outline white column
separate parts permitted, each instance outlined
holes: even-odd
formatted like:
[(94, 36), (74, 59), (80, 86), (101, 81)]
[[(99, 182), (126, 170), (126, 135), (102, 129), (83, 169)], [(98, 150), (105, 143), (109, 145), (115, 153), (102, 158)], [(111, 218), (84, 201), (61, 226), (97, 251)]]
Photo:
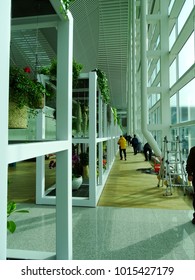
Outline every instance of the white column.
[(96, 189), (97, 183), (97, 172), (96, 168), (97, 156), (96, 133), (97, 119), (96, 121), (97, 111), (97, 98), (96, 94), (97, 90), (97, 79), (96, 72), (90, 72), (89, 75), (89, 127), (89, 195), (90, 205), (95, 207), (96, 205), (96, 199), (97, 193)]
[(132, 15), (131, 2), (129, 2), (129, 34), (128, 51), (128, 68), (127, 79), (128, 83), (127, 102), (127, 132), (128, 134), (132, 134)]
[(136, 133), (137, 125), (137, 115), (136, 93), (136, 73), (135, 52), (136, 45), (135, 38), (136, 28), (135, 21), (136, 17), (135, 15), (136, 5), (136, 1), (134, 0), (132, 0), (132, 98), (133, 108), (132, 106), (133, 114), (133, 125), (132, 123), (133, 129), (133, 133)]
[(141, 35), (141, 82), (141, 124), (142, 132), (144, 136), (149, 143), (157, 156), (161, 156), (161, 152), (157, 144), (152, 135), (148, 130), (147, 125), (148, 116), (147, 99), (147, 58), (146, 54), (147, 44), (147, 30), (146, 11), (146, 1), (141, 1), (141, 17), (140, 21)]
[(9, 85), (9, 75), (10, 43), (10, 33), (11, 25), (10, 27), (11, 17), (11, 0), (5, 1), (0, 1), (0, 37), (2, 38), (1, 43), (0, 59), (1, 63), (0, 70), (0, 128), (1, 134), (0, 155), (0, 176), (1, 180), (0, 195), (0, 260), (6, 260), (7, 240), (7, 194), (8, 172), (8, 157), (7, 159), (8, 151), (8, 107)]
[(103, 137), (107, 137), (108, 135), (108, 129), (107, 114), (107, 106), (104, 102), (103, 104), (104, 110), (104, 119), (103, 117), (104, 121), (103, 136)]
[(72, 116), (72, 62), (73, 56), (72, 52), (73, 44), (73, 20), (71, 15), (68, 11), (68, 18), (64, 21), (60, 21), (58, 25), (57, 68), (57, 95), (56, 128), (57, 140), (67, 140), (69, 145), (69, 149), (59, 153), (57, 153), (56, 162), (57, 163), (56, 168), (56, 259), (72, 259), (72, 165), (70, 164), (72, 161), (72, 118), (69, 116)]
[(160, 70), (160, 76), (162, 92), (161, 93), (161, 112), (162, 132), (162, 137), (167, 136), (167, 139), (170, 139), (170, 129), (171, 119), (170, 106), (169, 85), (169, 35), (168, 33), (169, 29), (168, 10), (168, 0), (161, 0), (160, 3), (160, 12), (161, 16), (160, 27), (160, 44), (161, 48), (160, 65), (161, 69)]
[[(36, 158), (36, 202), (37, 204), (42, 203), (42, 199), (44, 195), (45, 191), (45, 155)], [(37, 140), (41, 140), (45, 139), (45, 128), (46, 124), (45, 115), (45, 105), (44, 108), (39, 110), (38, 109), (38, 114), (36, 117), (36, 138)], [(39, 75), (38, 78), (39, 82), (41, 82), (45, 87), (45, 82), (44, 77), (43, 75)], [(45, 104), (45, 95), (44, 97), (44, 106)]]
[(102, 99), (100, 95), (100, 92), (98, 92), (98, 138), (102, 138), (103, 136), (103, 109), (102, 111), (103, 107), (103, 104)]

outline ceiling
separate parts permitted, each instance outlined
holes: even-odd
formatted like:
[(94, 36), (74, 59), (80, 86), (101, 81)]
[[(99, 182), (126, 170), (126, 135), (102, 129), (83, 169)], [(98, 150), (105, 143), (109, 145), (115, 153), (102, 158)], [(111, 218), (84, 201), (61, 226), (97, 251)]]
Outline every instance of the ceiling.
[[(73, 47), (73, 55), (77, 62), (81, 63), (83, 66), (82, 72), (88, 72), (96, 68), (103, 70), (106, 74), (108, 79), (110, 89), (111, 101), (112, 106), (120, 110), (126, 110), (127, 106), (127, 79), (129, 32), (129, 0), (76, 0), (69, 6), (74, 20)], [(56, 20), (56, 14), (49, 0), (12, 0), (12, 23), (11, 46), (11, 62), (23, 67), (29, 65), (33, 70), (38, 66), (45, 66), (50, 64), (52, 58), (56, 57), (56, 46), (57, 32), (55, 26), (40, 28), (41, 18), (46, 18)], [(26, 17), (30, 17), (34, 23), (34, 29), (17, 27), (16, 23), (21, 20)]]
[(75, 0), (70, 9), (74, 19), (74, 57), (85, 66), (83, 70), (87, 72), (95, 68), (99, 68), (105, 72), (108, 78), (111, 96), (111, 102), (113, 106), (119, 109), (125, 109), (127, 105), (126, 78), (128, 55), (128, 6), (129, 0)]

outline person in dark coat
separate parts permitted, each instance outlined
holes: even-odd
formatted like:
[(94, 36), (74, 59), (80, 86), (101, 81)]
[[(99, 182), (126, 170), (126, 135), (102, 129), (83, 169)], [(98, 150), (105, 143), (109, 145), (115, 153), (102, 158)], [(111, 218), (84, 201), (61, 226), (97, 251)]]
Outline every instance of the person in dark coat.
[(134, 151), (134, 155), (136, 155), (138, 153), (139, 143), (138, 139), (134, 133), (134, 136), (131, 141), (132, 146)]
[(193, 197), (193, 205), (194, 211), (193, 216), (192, 223), (195, 224), (195, 146), (193, 146), (190, 150), (190, 152), (187, 159), (186, 165), (186, 169), (188, 176), (188, 180), (193, 183), (192, 184), (194, 190)]
[(126, 138), (128, 145), (129, 147), (131, 144), (131, 139), (132, 139), (131, 135), (127, 135)]
[(148, 160), (150, 161), (152, 156), (152, 149), (149, 144), (148, 141), (144, 146), (143, 150), (145, 158), (145, 161), (149, 161)]

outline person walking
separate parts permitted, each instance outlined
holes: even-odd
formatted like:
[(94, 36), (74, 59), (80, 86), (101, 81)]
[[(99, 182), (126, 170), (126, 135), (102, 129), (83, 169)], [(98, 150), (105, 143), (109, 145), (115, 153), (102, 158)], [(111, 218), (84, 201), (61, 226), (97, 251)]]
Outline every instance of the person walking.
[(139, 143), (138, 139), (134, 133), (134, 136), (131, 141), (132, 146), (134, 151), (134, 155), (136, 155), (138, 152)]
[(123, 160), (123, 154), (124, 156), (125, 161), (126, 159), (126, 142), (127, 142), (125, 138), (125, 136), (124, 138), (121, 134), (120, 137), (118, 141), (119, 148), (120, 160)]
[(131, 135), (127, 135), (126, 139), (128, 144), (129, 147), (131, 144), (131, 139), (132, 139)]
[(143, 150), (145, 158), (145, 161), (149, 161), (148, 160), (150, 161), (152, 156), (152, 151), (151, 147), (148, 142), (144, 145), (144, 146)]
[(195, 146), (193, 146), (190, 150), (190, 152), (187, 159), (186, 164), (186, 169), (188, 176), (188, 181), (192, 182), (193, 190), (193, 207), (194, 211), (193, 215), (192, 224), (195, 224)]

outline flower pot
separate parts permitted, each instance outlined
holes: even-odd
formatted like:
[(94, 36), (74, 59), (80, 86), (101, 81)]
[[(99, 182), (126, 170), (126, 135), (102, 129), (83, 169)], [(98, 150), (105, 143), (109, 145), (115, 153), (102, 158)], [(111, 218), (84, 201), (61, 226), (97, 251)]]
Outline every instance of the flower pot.
[(82, 184), (83, 180), (82, 176), (78, 177), (74, 177), (72, 180), (72, 190), (78, 190)]
[(18, 108), (16, 103), (14, 102), (10, 102), (9, 105), (9, 119), (8, 128), (24, 129), (27, 128), (28, 122), (28, 114), (27, 107), (25, 106), (21, 108)]

